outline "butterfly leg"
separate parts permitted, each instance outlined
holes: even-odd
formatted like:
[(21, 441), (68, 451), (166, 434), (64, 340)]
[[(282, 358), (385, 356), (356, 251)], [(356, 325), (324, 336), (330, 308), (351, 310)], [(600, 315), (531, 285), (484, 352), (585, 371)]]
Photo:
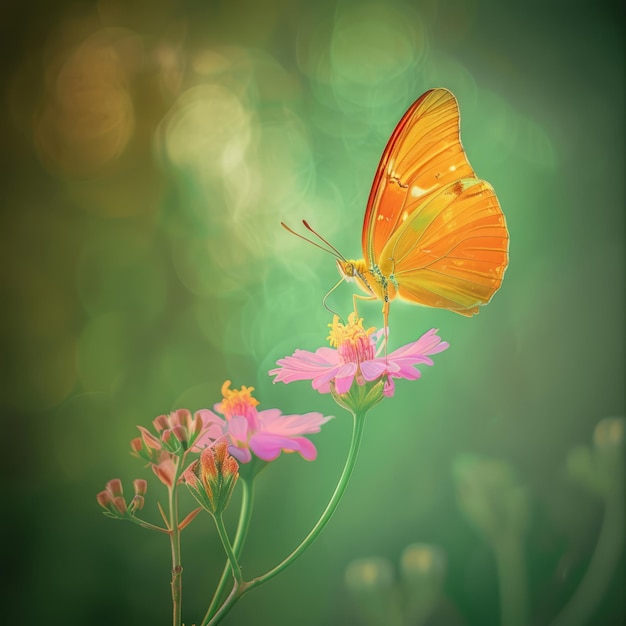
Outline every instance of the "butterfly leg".
[(353, 294), (353, 305), (354, 311), (358, 319), (357, 298), (358, 300), (369, 301), (375, 300), (378, 299), (374, 296), (365, 296), (358, 294)]

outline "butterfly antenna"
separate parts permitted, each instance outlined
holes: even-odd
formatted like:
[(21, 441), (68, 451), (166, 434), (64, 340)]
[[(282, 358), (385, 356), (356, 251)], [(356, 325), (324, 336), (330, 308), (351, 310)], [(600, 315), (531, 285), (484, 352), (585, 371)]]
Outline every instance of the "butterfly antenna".
[(337, 250), (320, 237), (321, 240), (330, 247), (327, 248), (304, 236), (298, 233), (281, 221), (280, 223), (282, 227), (290, 233), (324, 251), (329, 253), (338, 258), (345, 260), (343, 256), (339, 254)]
[(307, 230), (308, 230), (323, 242), (329, 248), (333, 251), (336, 257), (344, 261), (346, 261), (345, 257), (329, 242), (313, 229), (306, 220), (303, 220), (303, 224)]

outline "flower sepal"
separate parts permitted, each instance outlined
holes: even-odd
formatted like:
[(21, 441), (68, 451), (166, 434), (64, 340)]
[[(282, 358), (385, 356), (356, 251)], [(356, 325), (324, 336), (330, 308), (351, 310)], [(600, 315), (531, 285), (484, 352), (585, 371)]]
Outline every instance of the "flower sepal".
[(241, 479), (247, 483), (251, 484), (258, 474), (270, 465), (271, 461), (266, 461), (255, 455), (251, 455), (251, 460), (247, 463), (239, 463), (239, 474)]
[(198, 459), (189, 466), (183, 474), (183, 479), (191, 493), (201, 506), (214, 516), (221, 513), (227, 506), (229, 502), (239, 475), (239, 465), (233, 456), (228, 451), (228, 443), (222, 439), (213, 446), (205, 448)]
[(346, 393), (341, 394), (337, 392), (334, 382), (330, 382), (330, 391), (333, 398), (338, 405), (355, 414), (365, 414), (384, 399), (385, 382), (383, 378), (376, 381), (368, 382), (362, 385), (352, 385)]

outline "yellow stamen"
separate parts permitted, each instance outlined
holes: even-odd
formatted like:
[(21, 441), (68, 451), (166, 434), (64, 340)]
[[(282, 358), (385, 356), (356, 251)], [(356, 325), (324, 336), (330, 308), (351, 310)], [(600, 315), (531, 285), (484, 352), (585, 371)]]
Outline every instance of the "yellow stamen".
[(252, 397), (252, 391), (254, 391), (254, 387), (250, 387), (242, 386), (240, 390), (234, 389), (230, 389), (231, 381), (227, 380), (222, 386), (221, 391), (223, 399), (219, 406), (219, 409), (224, 415), (233, 413), (236, 407), (239, 407), (243, 404), (249, 407), (254, 407), (258, 405), (259, 401)]
[(336, 348), (347, 342), (351, 344), (356, 344), (361, 338), (366, 338), (375, 331), (374, 327), (365, 330), (362, 323), (364, 319), (358, 318), (356, 312), (351, 312), (348, 317), (348, 323), (344, 325), (343, 323), (339, 321), (339, 317), (335, 315), (332, 323), (328, 325), (331, 330), (327, 338), (331, 346)]

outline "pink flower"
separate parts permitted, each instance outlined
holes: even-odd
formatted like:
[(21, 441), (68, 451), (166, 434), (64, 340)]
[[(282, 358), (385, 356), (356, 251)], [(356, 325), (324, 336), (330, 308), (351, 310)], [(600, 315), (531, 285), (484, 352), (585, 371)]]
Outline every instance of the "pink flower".
[(223, 400), (213, 408), (227, 419), (224, 420), (210, 411), (204, 410), (211, 422), (221, 424), (223, 433), (230, 443), (229, 452), (242, 463), (250, 462), (253, 454), (265, 461), (271, 461), (277, 458), (281, 452), (297, 452), (307, 460), (315, 460), (317, 453), (314, 444), (303, 435), (319, 432), (321, 425), (333, 418), (313, 411), (302, 415), (282, 415), (279, 409), (257, 410), (258, 401), (250, 395), (254, 388), (243, 386), (240, 390), (230, 389), (231, 381), (226, 381), (222, 387)]
[(296, 350), (293, 354), (277, 361), (278, 367), (268, 373), (275, 376), (274, 382), (283, 382), (288, 383), (300, 380), (312, 380), (312, 387), (322, 393), (334, 392), (340, 396), (349, 392), (355, 380), (361, 386), (379, 379), (384, 380), (384, 395), (388, 397), (393, 396), (395, 387), (394, 378), (417, 380), (421, 375), (416, 365), (433, 365), (433, 361), (428, 357), (449, 348), (449, 343), (441, 341), (436, 329), (431, 329), (415, 342), (406, 345), (384, 356), (377, 356), (383, 345), (383, 329), (376, 332), (374, 328), (365, 330), (362, 325), (362, 320), (353, 311), (348, 318), (348, 324), (343, 325), (337, 315), (329, 326), (331, 330), (328, 338), (332, 347), (320, 347), (314, 353), (306, 350)]

